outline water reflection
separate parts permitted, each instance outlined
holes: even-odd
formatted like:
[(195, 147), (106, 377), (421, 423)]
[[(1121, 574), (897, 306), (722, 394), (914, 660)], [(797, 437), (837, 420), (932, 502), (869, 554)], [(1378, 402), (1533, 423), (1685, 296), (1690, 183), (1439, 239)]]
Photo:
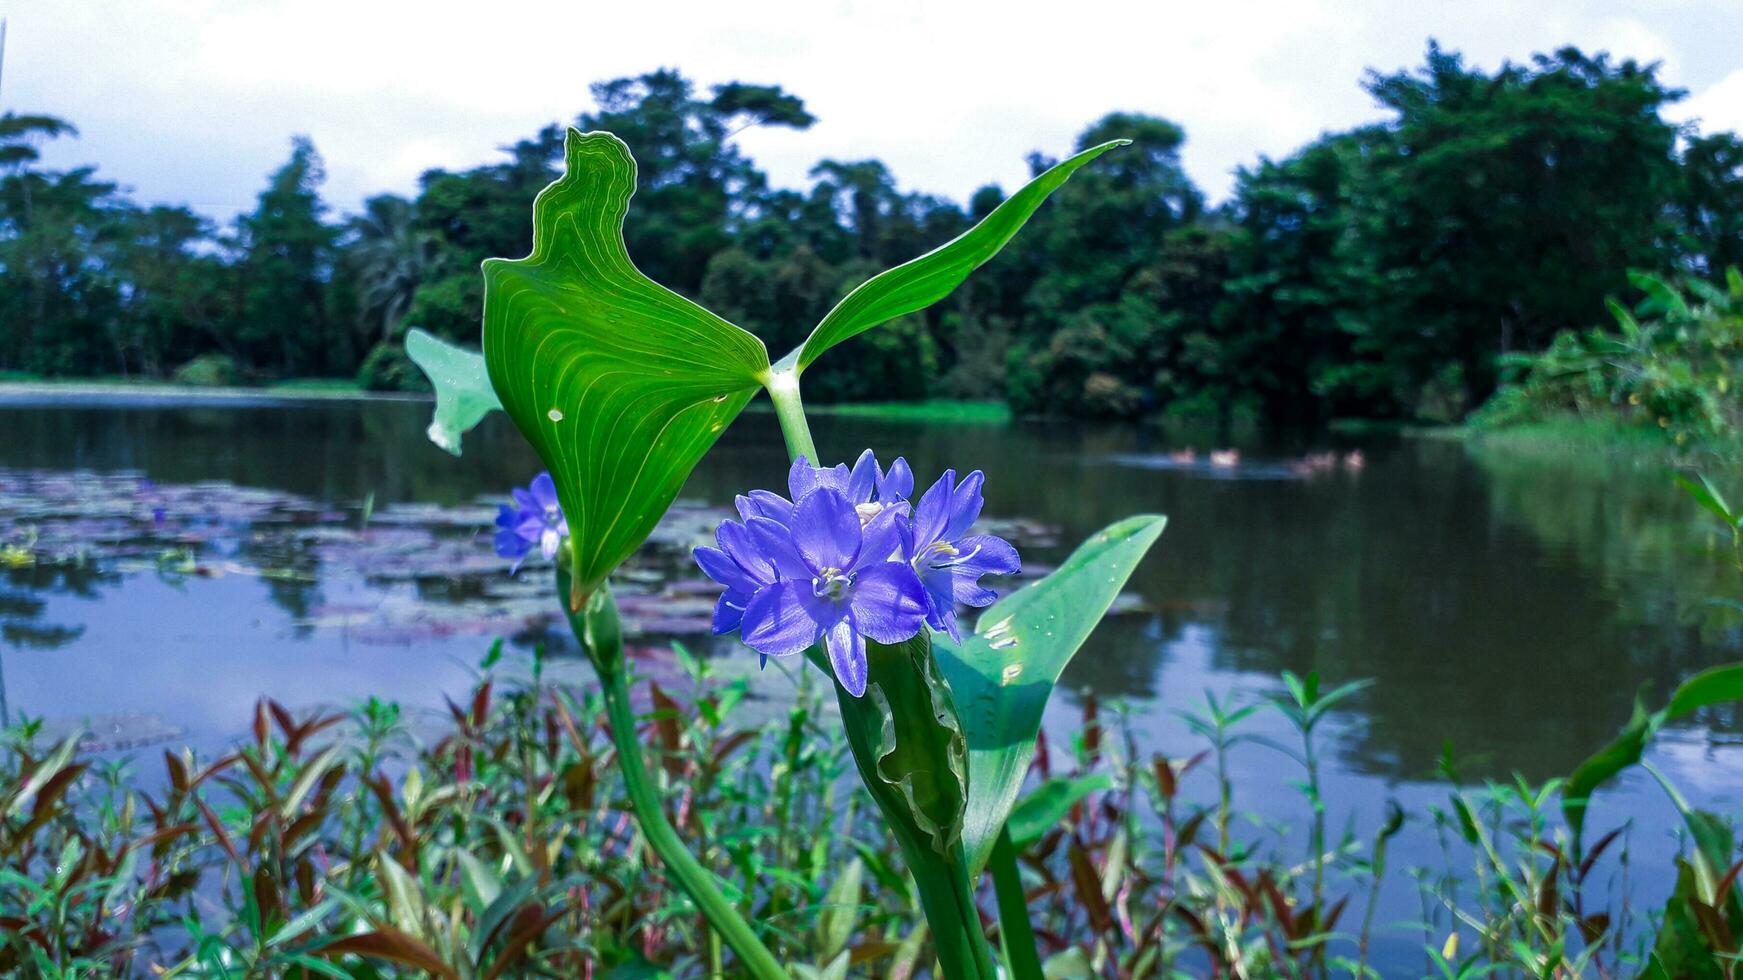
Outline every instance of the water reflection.
[[(1107, 623), (1065, 675), (1065, 688), (1159, 705), (1195, 695), (1210, 677), (1257, 683), (1284, 668), (1377, 682), (1353, 704), (1338, 751), (1349, 773), (1395, 780), (1427, 778), (1449, 739), (1462, 756), (1538, 778), (1563, 772), (1616, 730), (1643, 681), (1664, 692), (1693, 670), (1743, 654), (1743, 624), (1704, 599), (1737, 592), (1736, 574), (1710, 544), (1703, 520), (1658, 469), (1597, 461), (1529, 462), (1430, 440), (1366, 440), (1360, 470), (1337, 467), (1305, 479), (1284, 464), (1310, 447), (1247, 450), (1255, 479), (1147, 465), (1177, 448), (1148, 429), (1075, 425), (935, 426), (823, 417), (815, 428), (823, 452), (847, 457), (868, 446), (884, 456), (906, 454), (923, 481), (946, 466), (987, 470), (987, 513), (1023, 517), (1054, 527), (1057, 545), (1027, 544), (1025, 564), (1044, 567), (1110, 520), (1140, 511), (1168, 513), (1171, 524), (1131, 585), (1139, 606)], [(443, 626), (439, 611), (523, 587), (527, 604), (541, 602), (538, 587), (441, 572), (398, 575), (371, 565), (355, 576), (333, 566), (318, 538), (238, 532), (237, 560), (291, 571), (243, 591), (191, 580), (178, 587), (227, 626), (228, 654), (200, 647), (211, 638), (163, 621), (176, 607), (152, 610), (134, 580), (101, 582), (71, 605), (49, 601), (63, 583), (9, 576), (0, 618), (10, 648), (45, 641), (79, 656), (8, 665), (65, 710), (104, 697), (76, 667), (125, 655), (105, 621), (131, 614), (161, 663), (213, 665), (241, 695), (296, 686), (342, 701), (414, 675), (419, 657), (470, 657), (486, 638)], [(239, 407), (0, 406), (0, 468), (138, 474), (166, 487), (215, 480), (292, 495), (352, 517), (367, 494), (379, 509), (422, 502), (463, 506), (526, 481), (538, 463), (500, 417), (487, 421), (458, 461), (426, 443), (423, 405), (320, 403)], [(781, 486), (787, 464), (771, 416), (749, 413), (731, 427), (685, 489), (685, 498), (718, 505), (750, 486)], [(403, 652), (360, 654), (350, 645), (365, 634), (316, 626), (384, 608), (422, 619)], [(1146, 722), (1158, 742), (1180, 737), (1179, 724), (1159, 710)], [(477, 544), (459, 532), (442, 559), (458, 563)], [(318, 685), (307, 684), (308, 663), (346, 664)], [(501, 631), (535, 643), (549, 624), (525, 623)], [(650, 605), (651, 632), (681, 632), (688, 613), (664, 624)], [(1700, 724), (1735, 731), (1740, 718), (1720, 712)], [(235, 652), (253, 645), (277, 651), (269, 660)]]

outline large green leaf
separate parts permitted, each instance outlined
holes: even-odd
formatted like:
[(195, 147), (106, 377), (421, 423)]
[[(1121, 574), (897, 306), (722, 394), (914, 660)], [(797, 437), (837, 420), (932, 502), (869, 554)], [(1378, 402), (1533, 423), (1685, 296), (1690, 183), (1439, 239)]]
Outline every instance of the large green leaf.
[(1637, 699), (1632, 718), (1613, 741), (1581, 763), (1567, 779), (1561, 793), (1564, 815), (1573, 832), (1577, 850), (1590, 797), (1597, 789), (1623, 771), (1640, 762), (1646, 747), (1665, 723), (1711, 705), (1743, 700), (1743, 662), (1710, 668), (1687, 679), (1677, 687), (1665, 708), (1649, 714)]
[(758, 338), (649, 279), (631, 264), (621, 233), (636, 180), (636, 167), (626, 145), (610, 133), (567, 132), (565, 175), (540, 193), (534, 205), (533, 251), (526, 259), (485, 261), (484, 356), (491, 381), (506, 410), (552, 473), (572, 538), (575, 606), (640, 545), (677, 495), (692, 469), (750, 398), (769, 368), (766, 349)]
[(1128, 144), (1129, 140), (1113, 140), (1085, 150), (1056, 165), (1031, 180), (974, 227), (931, 252), (875, 276), (850, 292), (817, 326), (797, 354), (797, 368), (802, 371), (827, 349), (881, 324), (926, 307), (948, 295), (975, 269), (996, 255), (1044, 201), (1078, 169), (1110, 149)]
[(461, 455), (461, 437), (491, 411), (503, 408), (490, 382), (483, 355), (448, 343), (419, 328), (413, 328), (404, 342), (407, 354), (429, 379), (434, 390), (436, 403), (433, 418), (426, 432), (432, 442), (456, 456)]
[(974, 633), (957, 646), (941, 635), (934, 639), (936, 656), (958, 708), (969, 749), (969, 797), (963, 832), (973, 872), (978, 874), (1012, 810), (1032, 760), (1045, 706), (1061, 672), (1092, 632), (1163, 529), (1167, 518), (1157, 515), (1140, 515), (1117, 522), (1087, 540), (1051, 575), (1008, 596), (983, 613)]

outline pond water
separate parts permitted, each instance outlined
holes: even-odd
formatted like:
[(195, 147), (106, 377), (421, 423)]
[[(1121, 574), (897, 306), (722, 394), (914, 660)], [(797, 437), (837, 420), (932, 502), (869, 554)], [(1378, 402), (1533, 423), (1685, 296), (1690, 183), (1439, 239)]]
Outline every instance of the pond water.
[[(1659, 466), (1592, 459), (1531, 460), (1430, 439), (1336, 440), (1276, 452), (1250, 448), (1234, 467), (1182, 462), (1159, 432), (1079, 424), (927, 425), (823, 416), (814, 426), (824, 453), (906, 454), (924, 483), (945, 466), (986, 470), (987, 514), (1007, 519), (1029, 566), (1043, 568), (1102, 525), (1134, 512), (1165, 512), (1170, 524), (1111, 618), (1069, 668), (1048, 715), (1054, 740), (1067, 744), (1086, 694), (1128, 703), (1141, 752), (1197, 752), (1178, 713), (1201, 705), (1205, 691), (1254, 699), (1280, 690), (1279, 670), (1374, 680), (1329, 726), (1331, 825), (1366, 828), (1392, 797), (1419, 815), (1446, 798), (1435, 767), (1447, 743), (1472, 775), (1562, 775), (1616, 732), (1642, 683), (1652, 684), (1654, 704), (1690, 672), (1743, 656), (1743, 631), (1707, 598), (1740, 591), (1708, 524)], [(489, 550), (490, 503), (537, 471), (537, 459), (498, 415), (467, 439), (465, 457), (454, 460), (424, 439), (428, 407), (418, 402), (205, 402), (144, 398), (0, 402), (0, 544), (32, 541), (44, 560), (0, 569), (0, 669), (8, 710), (67, 727), (86, 725), (120, 748), (162, 741), (219, 744), (242, 733), (261, 694), (297, 708), (380, 696), (431, 709), (464, 691), (493, 636), (506, 636), (514, 658), (542, 642), (564, 650), (536, 570), (513, 579)], [(742, 415), (684, 489), (685, 506), (631, 571), (625, 606), (656, 670), (661, 639), (678, 635), (742, 670), (754, 656), (696, 634), (710, 597), (670, 574), (735, 491), (782, 485), (786, 463), (772, 415)], [(1694, 801), (1734, 812), (1743, 763), (1737, 715), (1720, 711), (1667, 734), (1653, 758)], [(1675, 821), (1657, 788), (1637, 773), (1594, 804), (1593, 827), (1633, 821), (1642, 901), (1660, 902)], [(1237, 752), (1237, 804), (1296, 827), (1306, 815), (1286, 758), (1256, 743)], [(1432, 827), (1417, 818), (1400, 840), (1401, 864), (1440, 862)], [(1281, 719), (1262, 712), (1251, 730), (1282, 739)], [(1387, 910), (1411, 919), (1415, 902), (1395, 893)], [(1310, 467), (1304, 453), (1338, 453)]]

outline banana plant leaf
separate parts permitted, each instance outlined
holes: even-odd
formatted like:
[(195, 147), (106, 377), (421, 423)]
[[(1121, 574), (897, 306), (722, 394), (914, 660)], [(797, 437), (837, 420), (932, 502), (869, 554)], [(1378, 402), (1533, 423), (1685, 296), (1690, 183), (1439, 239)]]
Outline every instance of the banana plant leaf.
[(978, 620), (975, 632), (958, 645), (941, 635), (934, 638), (935, 655), (958, 708), (969, 750), (969, 792), (963, 832), (971, 873), (978, 876), (1014, 807), (1032, 758), (1046, 703), (1064, 667), (1079, 650), (1164, 528), (1166, 517), (1141, 514), (1115, 523), (1087, 540), (1052, 574), (991, 606)]

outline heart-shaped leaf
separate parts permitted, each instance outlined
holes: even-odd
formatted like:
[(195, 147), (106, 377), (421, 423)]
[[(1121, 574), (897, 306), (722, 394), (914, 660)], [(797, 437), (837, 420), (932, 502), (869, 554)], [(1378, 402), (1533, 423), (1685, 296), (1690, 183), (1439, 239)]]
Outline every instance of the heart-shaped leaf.
[(413, 328), (405, 340), (406, 353), (432, 383), (436, 401), (433, 418), (426, 432), (433, 443), (456, 456), (461, 455), (461, 437), (490, 412), (501, 409), (502, 405), (491, 385), (482, 354), (450, 344), (419, 328)]
[(551, 472), (570, 531), (574, 574), (573, 607), (641, 544), (679, 492), (689, 473), (754, 393), (770, 366), (761, 340), (649, 279), (632, 265), (621, 232), (636, 181), (636, 167), (626, 144), (610, 133), (569, 131), (565, 142), (566, 172), (535, 200), (533, 250), (524, 260), (486, 260), (483, 349), (490, 380), (502, 404)]
[(969, 796), (963, 834), (974, 875), (984, 867), (996, 838), (1011, 813), (1033, 756), (1044, 708), (1062, 670), (1098, 624), (1134, 570), (1164, 528), (1166, 517), (1142, 514), (1117, 522), (1087, 540), (1051, 575), (998, 601), (979, 618), (975, 632), (958, 646), (942, 635), (934, 637), (935, 652), (958, 709), (969, 750)]
[(871, 328), (926, 307), (945, 297), (966, 279), (971, 272), (997, 254), (1045, 200), (1078, 169), (1108, 150), (1128, 144), (1129, 140), (1113, 140), (1085, 150), (1056, 165), (1031, 180), (974, 227), (936, 249), (899, 266), (882, 272), (854, 289), (822, 320), (796, 354), (797, 368), (802, 371), (828, 349)]

